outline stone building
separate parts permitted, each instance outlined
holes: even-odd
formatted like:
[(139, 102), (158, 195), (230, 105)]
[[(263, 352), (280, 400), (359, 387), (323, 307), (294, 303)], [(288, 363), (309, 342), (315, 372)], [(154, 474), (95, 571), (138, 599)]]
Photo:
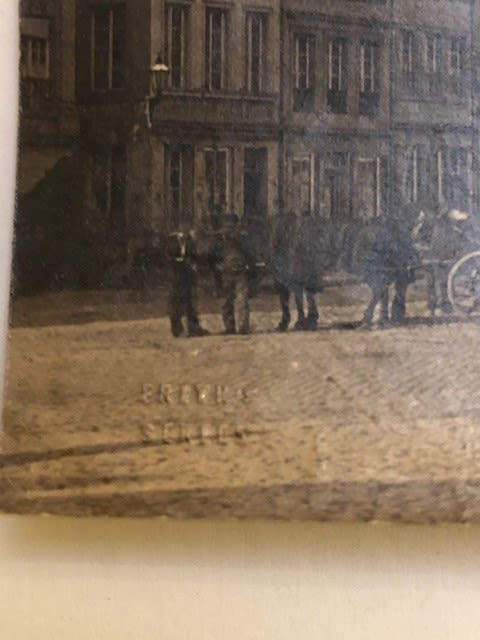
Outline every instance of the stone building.
[(283, 49), (282, 112), (284, 125), (283, 130), (282, 202), (284, 207), (297, 213), (319, 215), (344, 223), (354, 219), (362, 220), (386, 211), (388, 196), (387, 180), (391, 147), (391, 102), (390, 81), (391, 53), (390, 6), (385, 2), (353, 2), (349, 0), (284, 0), (282, 16)]
[(74, 52), (75, 46), (75, 19), (74, 0), (22, 0), (20, 7), (20, 42), (21, 48), (20, 71), (20, 141), (18, 188), (20, 194), (29, 192), (35, 185), (58, 160), (71, 153), (78, 137), (78, 121), (75, 100)]
[(83, 226), (83, 194), (81, 174), (75, 160), (75, 151), (79, 136), (79, 122), (75, 94), (75, 4), (74, 0), (23, 0), (20, 4), (20, 103), (18, 169), (17, 189), (18, 203), (15, 221), (15, 251), (13, 284), (17, 290), (28, 291), (48, 286), (54, 281), (61, 279), (66, 257), (70, 256)]
[[(155, 241), (156, 236), (183, 222), (209, 225), (213, 217), (226, 212), (256, 215), (271, 215), (278, 209), (279, 115), (279, 50), (280, 44), (278, 0), (254, 0), (246, 4), (238, 0), (221, 2), (144, 0), (111, 3), (77, 0), (77, 99), (82, 108), (82, 137), (91, 178), (87, 191), (88, 205), (103, 214), (109, 237), (119, 239), (130, 250)], [(156, 62), (167, 68), (162, 85), (152, 92), (152, 68)]]
[(290, 209), (333, 218), (341, 223), (379, 215), (403, 204), (417, 202), (436, 211), (453, 206), (470, 210), (474, 199), (472, 91), (472, 44), (473, 4), (467, 0), (376, 0), (335, 0), (319, 3), (312, 0), (284, 0), (282, 24), (283, 42), (283, 69), (287, 70), (282, 80), (283, 130), (283, 203)]
[(392, 84), (392, 137), (394, 164), (394, 184), (402, 201), (426, 203), (438, 212), (452, 206), (469, 211), (474, 203), (478, 175), (474, 178), (473, 166), (474, 140), (472, 57), (473, 51), (472, 36), (477, 37), (472, 28), (474, 21), (474, 3), (463, 0), (422, 0), (421, 11), (416, 0), (396, 0), (393, 5), (392, 27), (393, 47)]
[[(480, 61), (479, 0), (229, 0), (24, 0), (22, 7), (22, 126), (19, 177), (20, 191), (29, 192), (45, 174), (64, 187), (57, 195), (57, 219), (48, 233), (72, 237), (62, 254), (71, 256), (77, 233), (84, 237), (77, 258), (101, 270), (110, 263), (126, 263), (138, 249), (155, 246), (163, 234), (183, 222), (209, 226), (225, 211), (255, 219), (289, 211), (326, 217), (342, 224), (388, 213), (402, 204), (414, 202), (438, 210), (451, 206), (478, 211), (480, 84), (475, 61)], [(40, 200), (37, 186), (31, 200)], [(62, 209), (71, 212), (62, 223)], [(103, 256), (99, 265), (90, 256)], [(35, 218), (41, 220), (48, 205)]]

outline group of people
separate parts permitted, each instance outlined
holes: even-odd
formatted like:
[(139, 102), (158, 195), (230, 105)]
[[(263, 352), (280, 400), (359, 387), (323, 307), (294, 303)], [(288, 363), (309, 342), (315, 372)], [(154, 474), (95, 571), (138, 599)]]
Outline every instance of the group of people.
[[(281, 316), (276, 331), (287, 331), (291, 323), (290, 298), (294, 298), (296, 310), (295, 330), (308, 331), (317, 329), (319, 317), (315, 296), (322, 288), (322, 276), (338, 269), (349, 271), (370, 287), (371, 299), (365, 310), (362, 325), (371, 326), (375, 310), (380, 307), (379, 324), (403, 323), (406, 313), (406, 290), (415, 278), (416, 270), (425, 260), (432, 265), (427, 271), (428, 306), (432, 312), (440, 305), (445, 312), (448, 307), (445, 265), (455, 252), (460, 252), (465, 241), (457, 227), (465, 225), (466, 215), (455, 210), (438, 217), (408, 206), (400, 210), (399, 214), (340, 226), (322, 218), (291, 213), (273, 218), (266, 224), (252, 218), (241, 221), (233, 214), (223, 216), (213, 233), (197, 233), (187, 226), (181, 226), (167, 237), (167, 255), (170, 271), (169, 313), (172, 335), (202, 336), (208, 333), (200, 324), (197, 303), (197, 267), (203, 263), (211, 268), (215, 293), (223, 296), (222, 315), (225, 334), (248, 334), (250, 330), (249, 300), (258, 270), (267, 271), (273, 278), (279, 297)], [(389, 304), (389, 285), (395, 289), (393, 303)]]
[[(249, 249), (246, 233), (240, 227), (238, 217), (234, 214), (224, 216), (221, 226), (205, 244), (205, 239), (200, 239), (200, 243), (207, 246), (200, 247), (194, 232), (185, 225), (181, 225), (179, 229), (169, 235), (167, 243), (167, 257), (170, 269), (170, 282), (169, 305), (170, 325), (173, 336), (178, 337), (183, 334), (190, 336), (201, 336), (209, 333), (200, 325), (197, 303), (197, 266), (202, 263), (208, 264), (212, 271), (216, 288), (222, 290), (224, 297), (222, 312), (225, 334), (246, 334), (250, 333), (249, 308), (250, 282), (256, 269), (256, 257)], [(185, 318), (186, 327), (182, 324)]]

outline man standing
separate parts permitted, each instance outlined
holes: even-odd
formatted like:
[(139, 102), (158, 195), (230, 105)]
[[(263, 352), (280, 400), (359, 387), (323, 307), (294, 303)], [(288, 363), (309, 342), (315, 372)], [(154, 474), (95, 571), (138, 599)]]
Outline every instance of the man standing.
[(202, 336), (209, 333), (200, 326), (198, 312), (196, 306), (196, 270), (197, 252), (193, 232), (185, 225), (180, 225), (179, 230), (172, 233), (168, 236), (166, 251), (170, 269), (170, 282), (169, 311), (171, 330), (174, 337), (178, 337), (184, 333), (183, 318), (186, 315), (187, 323), (187, 336)]
[(237, 322), (235, 316), (235, 305), (238, 311), (238, 333), (247, 335), (250, 331), (249, 316), (249, 278), (254, 265), (254, 261), (247, 248), (247, 237), (240, 231), (238, 218), (235, 214), (225, 215), (222, 231), (219, 235), (216, 253), (216, 257), (222, 276), (225, 299), (222, 309), (222, 315), (226, 334), (237, 334)]

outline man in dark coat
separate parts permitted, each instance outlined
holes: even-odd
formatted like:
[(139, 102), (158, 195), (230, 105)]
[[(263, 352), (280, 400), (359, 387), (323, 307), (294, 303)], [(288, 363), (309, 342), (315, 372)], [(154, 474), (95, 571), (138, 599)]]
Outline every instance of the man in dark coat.
[[(255, 258), (249, 254), (246, 235), (240, 231), (238, 218), (234, 213), (224, 216), (222, 229), (219, 235), (216, 250), (216, 259), (222, 274), (225, 299), (222, 309), (222, 315), (226, 334), (236, 334), (238, 325), (238, 333), (245, 334), (250, 333), (249, 312), (249, 282), (252, 271), (255, 267)], [(235, 306), (238, 311), (238, 319), (235, 318)]]
[(208, 332), (200, 326), (199, 317), (196, 305), (196, 273), (197, 251), (193, 233), (186, 225), (181, 225), (179, 229), (168, 236), (166, 250), (170, 271), (169, 313), (171, 329), (173, 336), (178, 337), (184, 333), (183, 316), (187, 318), (187, 336), (205, 336)]

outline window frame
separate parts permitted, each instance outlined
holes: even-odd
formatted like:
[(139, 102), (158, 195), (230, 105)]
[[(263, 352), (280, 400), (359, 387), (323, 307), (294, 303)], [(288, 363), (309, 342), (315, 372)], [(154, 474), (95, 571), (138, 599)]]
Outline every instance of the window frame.
[[(174, 89), (182, 89), (186, 87), (187, 79), (188, 43), (188, 37), (190, 14), (190, 5), (179, 2), (167, 2), (165, 8), (166, 18), (165, 22), (166, 28), (165, 40), (166, 46), (166, 55), (167, 65), (169, 69), (168, 78), (168, 87)], [(179, 35), (180, 40), (179, 53), (179, 67), (174, 62), (173, 48), (174, 44), (173, 39), (174, 27), (173, 23), (174, 11), (178, 11), (180, 16)]]
[(415, 71), (416, 67), (415, 64), (417, 40), (415, 32), (410, 30), (403, 30), (401, 33), (401, 43), (402, 49), (401, 53), (402, 71), (402, 77), (405, 88), (414, 89), (416, 85), (417, 77)]
[(295, 32), (293, 35), (293, 58), (292, 62), (293, 74), (293, 110), (296, 112), (313, 112), (315, 104), (315, 63), (316, 41), (315, 34), (308, 32)]
[(365, 39), (360, 42), (360, 81), (359, 104), (359, 114), (368, 117), (374, 117), (378, 115), (380, 103), (380, 85), (381, 45), (377, 40)]
[(441, 81), (443, 69), (443, 39), (441, 33), (427, 33), (425, 36), (425, 71), (427, 86), (427, 92), (430, 94), (437, 94), (441, 92)]
[(327, 112), (337, 114), (346, 114), (348, 109), (347, 98), (348, 100), (348, 62), (347, 58), (348, 52), (348, 45), (347, 40), (344, 36), (336, 35), (332, 35), (328, 38), (327, 45)]
[[(101, 4), (91, 7), (90, 11), (91, 29), (91, 89), (95, 92), (102, 92), (124, 90), (126, 86), (126, 75), (127, 45), (126, 41), (127, 25), (127, 7), (125, 2), (116, 2), (107, 4)], [(97, 35), (100, 30), (98, 26), (99, 18), (102, 12), (107, 16), (106, 46), (100, 47), (100, 42)], [(99, 80), (100, 58), (99, 53), (106, 57), (105, 77)], [(114, 78), (118, 72), (119, 81)], [(116, 57), (120, 51), (120, 60)]]
[(448, 74), (450, 79), (452, 91), (459, 96), (463, 91), (464, 84), (463, 81), (463, 72), (465, 71), (466, 53), (467, 40), (465, 36), (457, 36), (455, 35), (450, 37), (449, 43), (448, 62)]
[[(211, 5), (205, 7), (205, 86), (207, 90), (211, 92), (220, 91), (227, 89), (228, 83), (228, 68), (227, 43), (229, 32), (230, 9), (228, 7)], [(215, 14), (220, 17), (220, 27), (219, 68), (217, 72), (213, 70), (215, 53), (214, 38), (215, 26), (213, 22)], [(218, 82), (214, 81), (214, 72), (218, 77)]]
[[(221, 215), (230, 212), (232, 204), (232, 191), (231, 187), (232, 169), (231, 165), (232, 159), (232, 150), (228, 147), (205, 147), (203, 150), (205, 172), (205, 183), (207, 190), (207, 203), (210, 215), (217, 214)], [(219, 189), (218, 179), (219, 175), (218, 170), (218, 154), (225, 154), (225, 169), (224, 173), (225, 179), (225, 185), (223, 190), (225, 194), (225, 202), (221, 203), (221, 189)], [(212, 154), (213, 158), (213, 171), (212, 176), (214, 184), (210, 184), (207, 167), (207, 154)], [(209, 188), (213, 185), (213, 189)]]
[[(266, 53), (268, 45), (268, 12), (259, 10), (247, 10), (245, 16), (245, 31), (246, 87), (248, 93), (255, 95), (260, 94), (265, 91), (266, 61)], [(257, 70), (258, 78), (254, 84), (254, 67), (253, 63), (254, 59), (253, 52), (253, 32), (254, 20), (257, 20), (258, 31), (259, 37)]]
[[(291, 202), (293, 210), (297, 215), (313, 215), (315, 210), (315, 198), (316, 178), (315, 173), (316, 167), (315, 158), (315, 154), (306, 152), (307, 153), (298, 153), (293, 155), (290, 160), (291, 170), (291, 183), (292, 187), (291, 192)], [(308, 210), (295, 211), (296, 193), (300, 188), (300, 192), (306, 185), (308, 189)], [(307, 160), (308, 164), (308, 181), (297, 185), (295, 180), (296, 176), (296, 165), (304, 164)], [(299, 170), (303, 173), (303, 167)]]

